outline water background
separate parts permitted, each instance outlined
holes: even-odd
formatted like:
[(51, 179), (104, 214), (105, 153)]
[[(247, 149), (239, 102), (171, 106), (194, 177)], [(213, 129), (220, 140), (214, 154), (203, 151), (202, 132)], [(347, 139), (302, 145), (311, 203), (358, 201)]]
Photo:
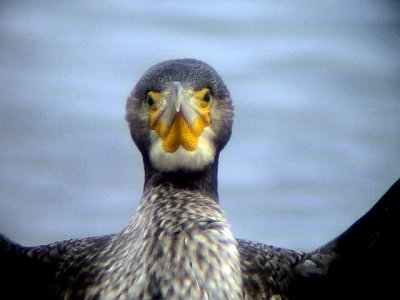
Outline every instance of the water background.
[(336, 1), (117, 1), (1, 1), (0, 7), (0, 232), (25, 245), (43, 244), (59, 240), (117, 232), (129, 221), (141, 196), (143, 177), (141, 157), (132, 142), (124, 118), (125, 100), (136, 81), (147, 68), (165, 59), (190, 57), (202, 59), (216, 68), (230, 89), (235, 107), (233, 136), (221, 156), (219, 173), (220, 201), (229, 218), (235, 236), (284, 247), (309, 250), (321, 245), (339, 234), (370, 208), (400, 175), (400, 5), (398, 1), (347, 0)]

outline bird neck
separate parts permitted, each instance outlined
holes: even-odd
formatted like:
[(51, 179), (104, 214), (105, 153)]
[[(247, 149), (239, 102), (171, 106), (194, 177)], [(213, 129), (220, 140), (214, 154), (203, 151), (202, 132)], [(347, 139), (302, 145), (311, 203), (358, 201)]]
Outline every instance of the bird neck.
[(170, 178), (160, 177), (157, 181), (153, 178), (148, 179), (142, 199), (131, 222), (119, 235), (116, 242), (132, 240), (128, 249), (119, 245), (113, 248), (121, 248), (128, 268), (131, 261), (135, 262), (133, 270), (127, 270), (140, 278), (129, 284), (129, 290), (133, 291), (134, 298), (166, 298), (193, 299), (242, 299), (242, 282), (240, 262), (237, 242), (233, 236), (228, 223), (219, 205), (214, 198), (204, 195), (213, 192), (207, 191), (199, 192), (199, 188), (192, 190), (193, 184), (186, 183), (190, 188), (181, 188), (181, 184), (175, 182)]
[(216, 156), (215, 161), (203, 169), (198, 171), (191, 171), (179, 170), (175, 172), (160, 172), (155, 169), (144, 158), (145, 174), (144, 192), (155, 187), (165, 185), (170, 185), (178, 190), (187, 190), (214, 199), (218, 204), (218, 156)]

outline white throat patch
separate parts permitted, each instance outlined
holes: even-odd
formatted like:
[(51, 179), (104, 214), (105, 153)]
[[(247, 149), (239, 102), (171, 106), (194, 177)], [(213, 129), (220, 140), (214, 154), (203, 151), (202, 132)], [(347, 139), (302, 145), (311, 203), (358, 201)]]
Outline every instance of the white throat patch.
[(150, 160), (154, 168), (162, 172), (168, 172), (180, 170), (200, 170), (214, 161), (215, 157), (215, 148), (212, 142), (215, 134), (210, 127), (206, 127), (203, 131), (198, 140), (197, 150), (191, 151), (187, 151), (181, 145), (174, 153), (169, 153), (164, 150), (161, 139), (156, 132), (152, 131), (150, 136), (151, 140), (150, 153)]

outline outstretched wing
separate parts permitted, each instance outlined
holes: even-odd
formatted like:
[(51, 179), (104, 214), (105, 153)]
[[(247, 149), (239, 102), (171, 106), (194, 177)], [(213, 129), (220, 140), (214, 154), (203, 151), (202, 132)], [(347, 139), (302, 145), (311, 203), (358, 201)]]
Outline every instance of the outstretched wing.
[(295, 279), (289, 293), (291, 299), (388, 299), (396, 295), (399, 278), (400, 257), (398, 253), (398, 244), (400, 228), (400, 212), (399, 208), (400, 196), (400, 180), (398, 180), (376, 204), (347, 230), (328, 244), (306, 255), (294, 268)]
[[(0, 234), (0, 285), (3, 293), (9, 295), (14, 299), (57, 299), (58, 289), (61, 284), (64, 289), (68, 287), (72, 289), (76, 288), (75, 285), (82, 285), (83, 280), (78, 275), (89, 277), (90, 273), (86, 265), (89, 260), (88, 253), (96, 253), (113, 235), (63, 241), (43, 246), (31, 247), (23, 247), (9, 240)], [(87, 276), (83, 274), (87, 270)]]
[(29, 248), (25, 248), (12, 242), (0, 234), (0, 283), (2, 291), (11, 298), (16, 299), (51, 299), (51, 294), (52, 282), (53, 282), (56, 269), (56, 262), (53, 260), (47, 260), (42, 257), (37, 256), (31, 257), (26, 254)]
[(295, 251), (242, 240), (238, 240), (242, 266), (245, 296), (249, 299), (375, 299), (391, 299), (397, 290), (396, 284), (399, 278), (400, 265), (397, 245), (399, 237), (400, 223), (399, 199), (400, 191), (400, 179), (389, 190), (378, 202), (375, 206), (343, 233), (332, 241), (310, 253), (304, 253)]

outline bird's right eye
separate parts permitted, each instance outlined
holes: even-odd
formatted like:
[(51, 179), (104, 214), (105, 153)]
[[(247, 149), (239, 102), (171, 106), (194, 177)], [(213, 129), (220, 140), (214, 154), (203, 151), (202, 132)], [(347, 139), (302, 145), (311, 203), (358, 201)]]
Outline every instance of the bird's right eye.
[(154, 104), (154, 100), (148, 93), (146, 97), (146, 101), (148, 105), (148, 106), (152, 106)]

